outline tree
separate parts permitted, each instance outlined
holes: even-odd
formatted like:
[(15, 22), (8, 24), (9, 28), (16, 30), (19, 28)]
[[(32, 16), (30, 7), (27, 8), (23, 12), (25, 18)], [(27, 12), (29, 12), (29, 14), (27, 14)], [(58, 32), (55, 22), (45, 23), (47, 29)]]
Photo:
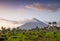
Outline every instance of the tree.
[(48, 22), (48, 29), (51, 27), (52, 23), (50, 22)]
[(57, 28), (57, 22), (52, 22), (53, 26), (56, 26)]
[(9, 28), (5, 29), (8, 31), (11, 31), (11, 29)]
[(2, 33), (5, 33), (6, 29), (6, 28), (2, 26), (1, 29)]
[(12, 32), (16, 32), (18, 30), (16, 28), (12, 28)]
[(47, 23), (50, 25), (51, 25), (51, 22)]

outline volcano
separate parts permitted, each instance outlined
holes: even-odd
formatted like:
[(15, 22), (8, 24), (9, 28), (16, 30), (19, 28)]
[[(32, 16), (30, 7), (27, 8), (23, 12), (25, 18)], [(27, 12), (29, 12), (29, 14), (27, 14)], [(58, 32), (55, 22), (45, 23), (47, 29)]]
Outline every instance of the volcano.
[(21, 29), (30, 29), (34, 28), (38, 26), (39, 28), (43, 28), (47, 26), (47, 24), (35, 18), (28, 20), (25, 22), (26, 23), (18, 27)]

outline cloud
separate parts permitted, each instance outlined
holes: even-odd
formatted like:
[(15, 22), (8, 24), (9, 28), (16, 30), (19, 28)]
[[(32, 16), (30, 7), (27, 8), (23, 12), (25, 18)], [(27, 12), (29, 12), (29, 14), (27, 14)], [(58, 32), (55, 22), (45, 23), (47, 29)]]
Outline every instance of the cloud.
[(24, 7), (36, 10), (49, 10), (54, 11), (60, 8), (59, 4), (58, 3), (52, 4), (44, 4), (36, 3), (32, 3), (34, 4), (27, 5)]
[[(20, 24), (18, 22), (9, 20), (3, 19), (1, 17), (0, 22), (0, 27), (4, 26), (3, 27), (9, 28), (10, 27), (11, 28), (16, 27)], [(2, 28), (0, 28), (0, 29), (1, 29)]]

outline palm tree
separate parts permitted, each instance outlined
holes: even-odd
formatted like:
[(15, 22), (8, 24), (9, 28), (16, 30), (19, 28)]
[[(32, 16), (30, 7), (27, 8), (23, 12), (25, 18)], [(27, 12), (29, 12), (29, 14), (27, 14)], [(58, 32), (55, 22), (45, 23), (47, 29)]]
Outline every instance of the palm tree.
[(52, 22), (53, 25), (51, 26), (55, 29), (52, 31), (55, 31), (56, 33), (57, 29), (57, 22), (53, 21), (55, 22)]
[(6, 28), (2, 26), (1, 29), (2, 33), (5, 33), (6, 29)]
[(49, 26), (48, 24), (48, 28), (50, 28), (52, 23), (50, 22), (48, 22)]
[(53, 23), (50, 22), (47, 24), (51, 25)]
[(5, 29), (8, 31), (11, 31), (11, 29), (9, 28)]
[(12, 28), (13, 33), (15, 30), (16, 32), (16, 28)]
[(57, 28), (57, 22), (52, 22), (53, 26), (56, 26)]

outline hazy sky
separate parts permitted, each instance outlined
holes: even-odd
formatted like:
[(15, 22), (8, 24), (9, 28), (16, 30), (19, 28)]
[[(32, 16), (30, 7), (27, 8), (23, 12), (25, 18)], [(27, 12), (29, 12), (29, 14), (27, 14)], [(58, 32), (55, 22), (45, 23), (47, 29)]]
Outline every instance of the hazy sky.
[(16, 21), (21, 20), (23, 20), (27, 18), (36, 18), (40, 20), (47, 21), (60, 21), (60, 0), (0, 0), (0, 18), (2, 18), (10, 20), (18, 20)]

